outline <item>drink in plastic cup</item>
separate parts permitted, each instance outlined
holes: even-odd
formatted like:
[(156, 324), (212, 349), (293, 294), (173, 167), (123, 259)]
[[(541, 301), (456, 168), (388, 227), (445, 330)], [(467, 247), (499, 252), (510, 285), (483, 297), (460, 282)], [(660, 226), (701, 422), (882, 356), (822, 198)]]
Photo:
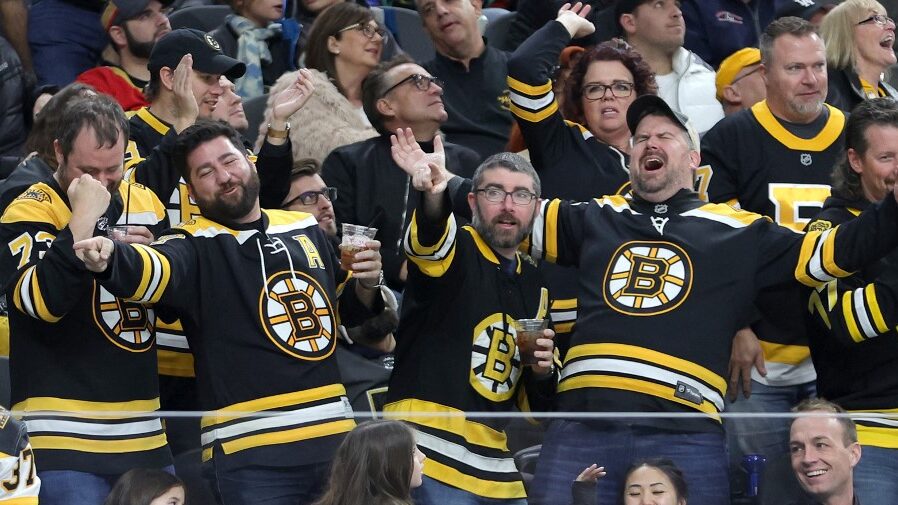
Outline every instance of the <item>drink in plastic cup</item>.
[(543, 330), (547, 329), (548, 321), (545, 319), (517, 319), (514, 324), (516, 333), (516, 343), (520, 352), (521, 362), (522, 366), (528, 366), (536, 365), (538, 360), (534, 355), (534, 351), (539, 350), (535, 340), (544, 336)]
[(111, 225), (107, 227), (107, 236), (109, 239), (121, 241), (123, 240), (127, 234), (128, 236), (129, 226), (125, 225)]
[(358, 225), (344, 223), (342, 226), (342, 240), (339, 246), (341, 253), (340, 262), (341, 268), (348, 271), (352, 270), (352, 266), (355, 254), (367, 249), (367, 242), (374, 239), (377, 229)]

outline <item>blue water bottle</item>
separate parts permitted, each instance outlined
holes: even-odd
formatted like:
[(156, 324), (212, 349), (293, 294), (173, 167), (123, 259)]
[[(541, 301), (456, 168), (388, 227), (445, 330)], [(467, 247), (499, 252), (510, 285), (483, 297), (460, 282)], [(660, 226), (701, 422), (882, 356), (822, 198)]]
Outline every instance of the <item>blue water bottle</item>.
[(747, 487), (747, 496), (754, 497), (758, 496), (760, 480), (767, 459), (763, 455), (757, 454), (746, 454), (742, 460), (742, 466), (748, 474)]

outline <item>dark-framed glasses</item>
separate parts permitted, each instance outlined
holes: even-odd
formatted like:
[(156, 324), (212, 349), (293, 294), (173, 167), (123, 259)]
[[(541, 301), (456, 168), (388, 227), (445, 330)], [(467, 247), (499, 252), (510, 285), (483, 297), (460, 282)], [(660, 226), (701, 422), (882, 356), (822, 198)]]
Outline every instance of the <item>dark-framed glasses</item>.
[(514, 205), (523, 206), (528, 205), (536, 199), (537, 195), (529, 191), (525, 190), (506, 191), (495, 187), (489, 187), (475, 190), (475, 193), (483, 195), (486, 200), (492, 203), (503, 203), (509, 194)]
[(424, 93), (429, 90), (432, 84), (435, 84), (441, 88), (444, 88), (444, 83), (440, 78), (419, 74), (413, 74), (401, 80), (386, 90), (381, 96), (386, 96), (388, 93), (409, 81), (413, 82), (416, 88)]
[(890, 24), (894, 25), (894, 20), (888, 16), (884, 14), (875, 14), (857, 23), (857, 25), (862, 25), (872, 23), (874, 23), (879, 26), (882, 27), (888, 26)]
[(628, 97), (632, 94), (634, 87), (634, 83), (625, 81), (617, 81), (609, 85), (594, 83), (583, 86), (582, 91), (583, 95), (587, 100), (594, 101), (604, 98), (606, 92), (610, 90), (612, 95), (617, 98), (624, 98)]
[(373, 39), (376, 34), (383, 38), (386, 32), (386, 30), (376, 25), (371, 24), (370, 22), (364, 23), (358, 22), (341, 29), (336, 33), (342, 33), (351, 30), (358, 30), (369, 39)]
[(337, 199), (338, 193), (336, 187), (327, 187), (318, 191), (307, 191), (300, 194), (296, 197), (282, 204), (282, 208), (286, 208), (298, 201), (304, 205), (315, 205), (319, 202), (319, 197), (322, 196), (329, 201), (333, 202)]

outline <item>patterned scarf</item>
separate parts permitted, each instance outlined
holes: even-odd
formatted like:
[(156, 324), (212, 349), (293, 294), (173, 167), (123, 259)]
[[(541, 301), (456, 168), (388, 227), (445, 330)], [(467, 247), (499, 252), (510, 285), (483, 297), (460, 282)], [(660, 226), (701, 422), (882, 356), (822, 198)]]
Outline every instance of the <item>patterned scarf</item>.
[(237, 59), (246, 64), (246, 73), (236, 81), (236, 92), (245, 99), (261, 96), (265, 92), (262, 74), (262, 63), (271, 63), (272, 59), (267, 40), (281, 33), (282, 29), (280, 23), (270, 23), (266, 28), (258, 28), (249, 19), (236, 15), (229, 15), (226, 21), (227, 25), (238, 35), (238, 42)]

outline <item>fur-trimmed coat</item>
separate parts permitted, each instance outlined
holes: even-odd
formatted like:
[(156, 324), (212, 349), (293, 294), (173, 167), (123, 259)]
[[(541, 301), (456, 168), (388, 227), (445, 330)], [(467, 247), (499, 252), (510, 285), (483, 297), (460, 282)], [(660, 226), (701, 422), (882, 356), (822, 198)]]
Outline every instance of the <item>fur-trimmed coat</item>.
[[(290, 134), (294, 161), (304, 158), (313, 158), (320, 164), (333, 149), (377, 136), (376, 130), (362, 122), (359, 111), (345, 98), (323, 72), (310, 69), (315, 90), (313, 95), (303, 107), (288, 119), (291, 127)], [(263, 122), (260, 127), (259, 143), (266, 137), (267, 125), (271, 119), (271, 110), (273, 98), (281, 91), (290, 86), (296, 79), (298, 71), (283, 74), (271, 88)]]

